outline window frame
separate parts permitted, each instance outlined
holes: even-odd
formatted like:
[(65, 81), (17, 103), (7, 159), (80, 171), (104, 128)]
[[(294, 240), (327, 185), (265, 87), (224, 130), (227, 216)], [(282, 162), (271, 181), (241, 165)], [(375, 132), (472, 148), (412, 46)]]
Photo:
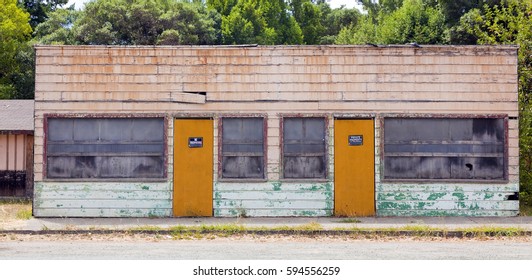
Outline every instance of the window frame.
[[(43, 114), (43, 168), (42, 172), (43, 176), (43, 181), (68, 182), (140, 182), (166, 182), (168, 179), (168, 137), (169, 119), (167, 115), (163, 114)], [(162, 177), (155, 178), (151, 177), (119, 178), (121, 177), (111, 178), (50, 178), (48, 175), (48, 155), (47, 151), (48, 143), (48, 128), (50, 119), (84, 119), (82, 118), (93, 119), (162, 119), (163, 123), (163, 172)]]
[[(218, 161), (217, 180), (221, 182), (264, 182), (268, 181), (268, 171), (267, 173), (268, 157), (267, 151), (268, 143), (268, 126), (267, 124), (268, 120), (268, 116), (265, 114), (243, 114), (239, 115), (227, 114), (225, 115), (220, 115), (217, 119), (218, 137), (218, 146), (217, 153)], [(223, 175), (223, 119), (245, 119), (247, 118), (254, 118), (263, 120), (263, 163), (262, 178), (224, 178)]]
[[(380, 180), (384, 183), (508, 183), (509, 179), (509, 172), (508, 168), (509, 164), (509, 146), (508, 142), (509, 138), (509, 116), (506, 114), (474, 114), (470, 115), (464, 114), (450, 114), (446, 115), (442, 114), (384, 114), (379, 117), (380, 133), (379, 141), (380, 161)], [(424, 179), (404, 178), (385, 178), (385, 119), (472, 119), (502, 119), (503, 123), (503, 133), (504, 137), (503, 150), (503, 179), (432, 179), (428, 178)]]
[[(330, 161), (330, 147), (329, 143), (330, 131), (330, 120), (328, 114), (286, 114), (281, 116), (280, 115), (279, 135), (280, 141), (279, 145), (280, 147), (279, 170), (279, 179), (284, 182), (328, 182), (330, 179), (330, 173), (329, 175), (330, 167), (329, 165)], [(294, 119), (316, 118), (323, 119), (324, 123), (324, 162), (325, 166), (324, 171), (324, 176), (320, 178), (315, 177), (301, 178), (289, 178), (285, 177), (284, 164), (285, 166), (284, 145), (285, 138), (284, 135), (284, 120), (290, 118)]]

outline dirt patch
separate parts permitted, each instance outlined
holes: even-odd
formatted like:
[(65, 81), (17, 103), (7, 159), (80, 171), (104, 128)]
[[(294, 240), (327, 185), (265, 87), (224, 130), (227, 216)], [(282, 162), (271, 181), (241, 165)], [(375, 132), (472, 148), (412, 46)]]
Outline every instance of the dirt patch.
[(32, 208), (32, 204), (29, 202), (0, 202), (0, 230), (7, 226), (12, 226), (20, 223), (21, 224), (30, 218), (31, 218)]

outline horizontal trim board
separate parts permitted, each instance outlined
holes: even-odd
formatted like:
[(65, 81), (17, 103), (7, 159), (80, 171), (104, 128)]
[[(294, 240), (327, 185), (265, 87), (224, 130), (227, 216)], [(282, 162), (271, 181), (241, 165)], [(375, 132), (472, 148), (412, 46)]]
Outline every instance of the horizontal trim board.
[(436, 52), (432, 54), (418, 55), (403, 54), (399, 53), (387, 54), (366, 52), (354, 55), (344, 56), (335, 52), (319, 54), (312, 53), (306, 54), (302, 53), (291, 54), (286, 52), (272, 53), (266, 55), (257, 53), (255, 54), (237, 55), (233, 52), (224, 52), (202, 54), (194, 56), (182, 55), (177, 54), (173, 56), (162, 54), (144, 55), (140, 54), (135, 56), (125, 55), (118, 52), (113, 56), (98, 54), (84, 56), (78, 55), (72, 55), (48, 56), (44, 54), (38, 56), (36, 62), (40, 65), (56, 65), (89, 64), (105, 65), (110, 64), (137, 65), (165, 64), (176, 65), (246, 65), (288, 63), (293, 64), (308, 64), (312, 65), (333, 64), (386, 64), (395, 65), (424, 64), (435, 65), (439, 64), (458, 65), (479, 64), (483, 65), (495, 64), (500, 65), (517, 63), (517, 57), (499, 54), (489, 55), (479, 55), (463, 54), (456, 56), (443, 55)]
[(377, 210), (377, 216), (381, 216), (385, 217), (390, 216), (401, 216), (405, 217), (424, 216), (460, 216), (481, 217), (500, 216), (504, 217), (517, 216), (520, 212), (517, 210), (509, 210), (505, 211), (501, 210)]
[(241, 211), (234, 209), (215, 209), (214, 214), (215, 217), (237, 217), (242, 215), (256, 217), (309, 217), (332, 216), (333, 214), (333, 210), (308, 210), (286, 209), (246, 209), (245, 211)]
[(44, 182), (35, 182), (35, 190), (36, 194), (48, 192), (77, 191), (91, 192), (106, 191), (111, 191), (115, 192), (124, 191), (171, 191), (172, 187), (169, 182), (157, 183), (143, 183), (131, 182), (133, 183), (115, 182), (104, 183), (98, 182), (78, 182), (74, 183), (66, 182)]
[(127, 218), (138, 217), (170, 217), (172, 210), (170, 209), (157, 209), (153, 208), (143, 209), (80, 209), (82, 208), (75, 209), (71, 209), (65, 208), (61, 209), (53, 208), (55, 209), (47, 208), (35, 208), (34, 211), (34, 216), (39, 217), (123, 217)]
[(83, 200), (87, 199), (96, 200), (137, 200), (141, 199), (146, 200), (168, 200), (172, 199), (172, 192), (167, 190), (162, 191), (148, 190), (149, 191), (144, 190), (140, 191), (136, 190), (131, 191), (111, 190), (98, 191), (96, 190), (87, 191), (71, 190), (64, 190), (60, 191), (40, 191), (38, 198), (44, 200)]
[(319, 200), (275, 200), (271, 199), (265, 200), (246, 200), (242, 199), (228, 200), (220, 200), (216, 199), (213, 201), (215, 209), (233, 209), (237, 208), (248, 209), (333, 209), (332, 197), (326, 201), (325, 199)]
[(519, 201), (376, 201), (376, 209), (389, 210), (450, 210), (454, 209), (461, 210), (519, 210)]
[(333, 191), (334, 187), (333, 182), (300, 183), (288, 182), (276, 182), (254, 183), (251, 184), (246, 182), (239, 183), (219, 182), (214, 183), (214, 191), (222, 193), (222, 192), (245, 191), (273, 192), (328, 192)]
[[(378, 102), (349, 102), (345, 101), (339, 102), (252, 102), (209, 102), (205, 104), (191, 104), (164, 102), (138, 103), (134, 102), (108, 102), (36, 102), (36, 113), (54, 111), (58, 113), (65, 112), (89, 112), (94, 113), (120, 110), (124, 113), (128, 112), (159, 113), (164, 111), (173, 112), (177, 111), (202, 112), (217, 112), (221, 113), (238, 111), (243, 112), (265, 112), (269, 111), (286, 112), (300, 111), (300, 113), (322, 111), (328, 112), (335, 111), (381, 113), (409, 112), (421, 114), (426, 113), (438, 113), (461, 114), (465, 113), (476, 114), (493, 114), (498, 113), (507, 114), (511, 117), (517, 114), (517, 102), (502, 102), (498, 103), (488, 102)], [(36, 130), (36, 136), (41, 136)]]
[(483, 191), (473, 192), (431, 192), (433, 193), (425, 192), (406, 192), (377, 192), (376, 197), (377, 201), (447, 201), (505, 201), (509, 198), (507, 197), (515, 194), (515, 192), (487, 192)]
[(164, 208), (172, 209), (172, 202), (170, 199), (162, 200), (161, 199), (153, 200), (142, 199), (138, 200), (129, 199), (125, 200), (117, 200), (109, 199), (103, 200), (81, 199), (64, 200), (62, 199), (55, 200), (51, 199), (45, 199), (35, 198), (34, 203), (36, 208), (65, 208), (70, 209), (74, 208), (103, 209), (128, 209), (151, 208), (155, 209)]
[(438, 74), (426, 73), (413, 75), (409, 74), (395, 73), (363, 73), (355, 75), (351, 74), (335, 73), (335, 75), (314, 73), (294, 73), (290, 75), (276, 73), (254, 74), (248, 74), (244, 73), (240, 74), (185, 74), (127, 74), (117, 73), (113, 74), (109, 73), (80, 73), (76, 74), (70, 73), (63, 73), (62, 75), (43, 73), (36, 77), (37, 83), (120, 83), (159, 83), (164, 84), (168, 83), (193, 82), (217, 82), (262, 83), (272, 82), (281, 83), (299, 82), (326, 83), (351, 82), (349, 83), (364, 82), (409, 83), (455, 83), (457, 82), (465, 84), (472, 83), (488, 83), (513, 84), (517, 83), (517, 73), (483, 75), (473, 74)]
[(376, 192), (425, 192), (429, 193), (438, 192), (519, 192), (519, 184), (515, 183), (503, 184), (485, 184), (481, 183), (475, 184), (432, 184), (427, 182), (418, 184), (414, 183), (391, 184), (385, 183), (376, 183)]
[(304, 190), (292, 191), (285, 190), (279, 191), (274, 191), (271, 190), (267, 191), (215, 191), (214, 196), (216, 200), (318, 200), (331, 199), (334, 195), (333, 191), (308, 191)]

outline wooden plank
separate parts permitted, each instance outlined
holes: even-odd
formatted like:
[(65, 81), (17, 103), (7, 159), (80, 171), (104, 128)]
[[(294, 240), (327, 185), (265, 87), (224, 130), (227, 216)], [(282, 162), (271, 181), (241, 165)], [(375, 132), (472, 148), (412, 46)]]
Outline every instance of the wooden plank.
[(113, 200), (109, 199), (96, 200), (88, 199), (56, 199), (58, 200), (50, 199), (46, 199), (42, 200), (37, 196), (34, 202), (34, 207), (41, 209), (47, 208), (70, 209), (76, 208), (93, 209), (148, 209), (171, 208), (172, 203), (170, 199), (152, 199), (154, 200), (146, 199), (140, 199), (136, 200), (132, 199)]
[(143, 191), (134, 190), (136, 191), (113, 190), (91, 191), (67, 190), (48, 191), (40, 192), (37, 199), (45, 200), (77, 200), (81, 199), (100, 200), (138, 200), (142, 199), (151, 200), (168, 200), (172, 198), (172, 194), (171, 191), (156, 191), (152, 190), (148, 191), (142, 190)]
[[(166, 84), (159, 83), (90, 83), (86, 82), (80, 83), (60, 83), (42, 82), (36, 85), (36, 90), (43, 93), (48, 92), (55, 92), (59, 91), (64, 92), (137, 92), (162, 92), (175, 91), (182, 92), (184, 87), (179, 83), (164, 83)], [(68, 96), (63, 93), (63, 97)], [(88, 97), (90, 97), (89, 93)]]
[(238, 209), (215, 209), (214, 213), (215, 217), (236, 217), (241, 216), (264, 217), (309, 217), (332, 216), (334, 211), (329, 209), (315, 210), (288, 209), (277, 209), (273, 210), (267, 209), (244, 209), (246, 210)]
[(251, 184), (244, 182), (240, 183), (234, 182), (221, 182), (219, 181), (214, 184), (214, 191), (217, 192), (245, 191), (251, 191), (270, 192), (275, 191), (282, 192), (286, 191), (291, 192), (295, 191), (306, 192), (318, 192), (327, 191), (325, 192), (333, 191), (334, 187), (333, 182), (313, 183), (305, 183), (283, 182), (259, 182)]
[(495, 210), (499, 211), (504, 210), (519, 210), (519, 201), (376, 201), (376, 206), (377, 210), (454, 210), (452, 209), (461, 210)]
[(238, 199), (236, 200), (214, 200), (214, 208), (217, 209), (298, 209), (302, 210), (319, 209), (332, 209), (332, 200), (278, 200), (250, 200)]
[(25, 161), (26, 179), (25, 196), (28, 197), (33, 197), (34, 177), (34, 139), (33, 135), (26, 135), (25, 139), (26, 139), (25, 147), (26, 157)]
[(103, 182), (36, 182), (35, 189), (37, 194), (49, 192), (75, 191), (84, 192), (114, 191), (118, 192), (121, 191), (172, 191), (171, 183), (167, 182), (117, 182), (111, 182), (107, 183)]
[(417, 216), (456, 216), (479, 217), (491, 217), (495, 216), (506, 217), (516, 216), (520, 213), (518, 210), (377, 210), (377, 216), (404, 216), (408, 217)]
[(163, 209), (165, 208), (147, 208), (125, 209), (98, 209), (76, 208), (69, 209), (69, 208), (35, 208), (33, 213), (35, 217), (124, 217), (128, 218), (139, 217), (171, 217), (171, 208)]
[(329, 199), (334, 196), (332, 191), (315, 191), (311, 192), (307, 191), (289, 191), (286, 190), (282, 191), (226, 191), (228, 192), (220, 191), (216, 191), (214, 194), (215, 200), (278, 200), (324, 200)]
[(440, 192), (519, 192), (519, 184), (513, 183), (501, 184), (479, 183), (475, 184), (475, 183), (426, 183), (394, 183), (396, 184), (388, 183), (384, 183), (376, 184), (376, 192), (425, 192), (429, 193)]
[(484, 191), (480, 192), (377, 192), (377, 201), (506, 201), (508, 197), (515, 194), (515, 192), (487, 192)]
[(414, 111), (417, 113), (453, 113), (467, 113), (484, 112), (487, 114), (503, 113), (516, 114), (517, 102), (499, 102), (497, 103), (481, 101), (475, 102), (417, 102), (414, 101), (410, 102), (319, 102), (319, 109), (329, 111), (340, 111), (347, 110), (351, 111), (356, 110), (363, 112), (405, 112)]

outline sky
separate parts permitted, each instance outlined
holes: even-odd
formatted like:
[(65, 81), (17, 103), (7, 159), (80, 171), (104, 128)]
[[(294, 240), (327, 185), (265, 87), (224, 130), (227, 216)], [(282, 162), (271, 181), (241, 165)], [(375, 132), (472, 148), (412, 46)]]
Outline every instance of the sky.
[[(346, 8), (352, 8), (355, 6), (356, 0), (330, 0), (329, 2), (331, 7), (334, 8), (338, 8), (342, 5), (345, 5)], [(69, 0), (67, 7), (71, 5), (71, 4), (75, 4), (77, 9), (81, 9), (82, 8), (84, 3), (90, 1), (88, 0)]]

